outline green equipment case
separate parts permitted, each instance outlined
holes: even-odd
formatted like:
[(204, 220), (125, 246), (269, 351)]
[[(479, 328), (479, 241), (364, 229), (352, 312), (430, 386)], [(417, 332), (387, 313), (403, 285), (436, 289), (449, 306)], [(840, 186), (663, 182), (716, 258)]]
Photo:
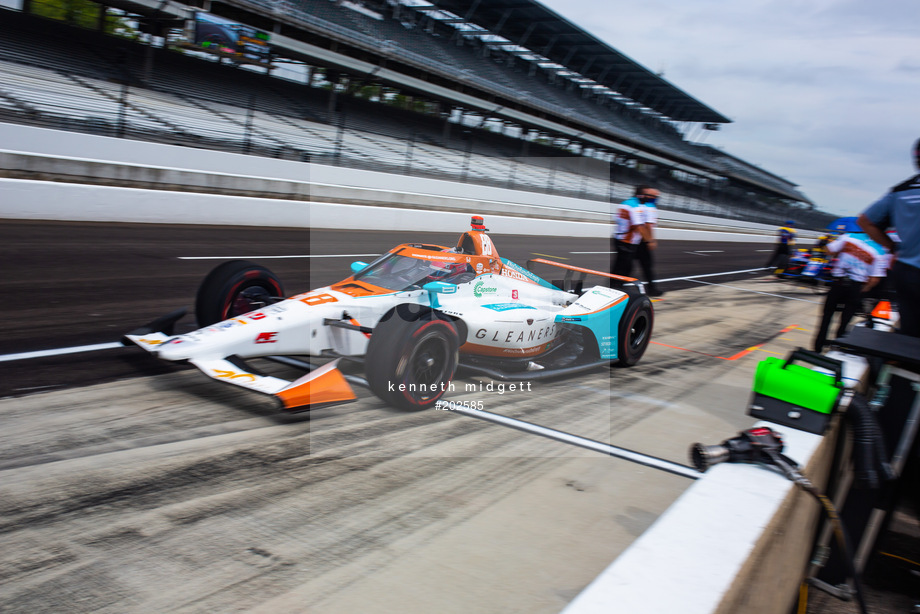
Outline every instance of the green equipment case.
[[(747, 413), (758, 419), (769, 421), (817, 434), (823, 433), (844, 391), (841, 362), (800, 348), (791, 353), (787, 359), (768, 358), (760, 362), (755, 373), (752, 399)], [(794, 364), (798, 362), (810, 365)]]

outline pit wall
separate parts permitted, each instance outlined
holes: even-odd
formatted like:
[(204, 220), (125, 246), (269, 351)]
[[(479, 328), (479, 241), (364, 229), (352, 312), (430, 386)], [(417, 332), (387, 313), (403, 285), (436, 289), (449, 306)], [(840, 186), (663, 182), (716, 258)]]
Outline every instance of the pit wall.
[[(694, 482), (645, 532), (564, 609), (562, 614), (586, 614), (679, 612), (686, 614), (789, 614), (795, 604), (799, 589), (808, 569), (821, 512), (818, 502), (778, 472), (757, 465), (720, 463)], [(798, 463), (806, 477), (822, 491), (827, 485), (842, 422), (840, 414), (836, 415), (824, 437), (764, 421), (754, 425), (773, 428), (785, 443), (784, 454)], [(845, 383), (862, 391), (869, 364), (863, 358), (835, 352), (831, 356), (843, 362)]]
[[(466, 226), (471, 213), (487, 216), (491, 231), (506, 234), (550, 234), (558, 236), (609, 237), (610, 203), (433, 179), (298, 162), (0, 123), (0, 218), (151, 223), (211, 224), (387, 230), (434, 231)], [(758, 242), (773, 243), (776, 229), (770, 226), (661, 210), (659, 238)]]

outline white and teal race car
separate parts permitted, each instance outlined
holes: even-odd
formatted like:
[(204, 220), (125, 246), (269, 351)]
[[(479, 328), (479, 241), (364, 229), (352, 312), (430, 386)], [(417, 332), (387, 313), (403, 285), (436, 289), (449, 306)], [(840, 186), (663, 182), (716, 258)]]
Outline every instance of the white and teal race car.
[[(458, 368), (505, 381), (524, 381), (565, 375), (612, 364), (631, 366), (639, 361), (649, 343), (654, 320), (652, 304), (639, 281), (542, 259), (527, 262), (565, 273), (563, 279), (550, 283), (526, 268), (500, 257), (479, 216), (473, 217), (471, 230), (463, 233), (455, 247), (413, 243), (399, 245), (369, 264), (353, 262), (351, 276), (330, 286), (285, 298), (280, 281), (267, 268), (245, 261), (229, 261), (215, 268), (203, 281), (196, 300), (197, 331), (174, 336), (171, 331), (184, 311), (176, 312), (125, 335), (124, 342), (138, 345), (164, 360), (189, 362), (214, 379), (276, 397), (286, 411), (300, 411), (353, 400), (357, 397), (339, 367), (342, 360), (362, 363), (366, 382), (372, 392), (389, 404), (408, 409), (429, 408), (446, 394)], [(309, 370), (304, 376), (292, 381), (260, 373), (245, 362), (257, 358), (284, 358)], [(604, 285), (584, 286), (587, 275), (602, 277)]]

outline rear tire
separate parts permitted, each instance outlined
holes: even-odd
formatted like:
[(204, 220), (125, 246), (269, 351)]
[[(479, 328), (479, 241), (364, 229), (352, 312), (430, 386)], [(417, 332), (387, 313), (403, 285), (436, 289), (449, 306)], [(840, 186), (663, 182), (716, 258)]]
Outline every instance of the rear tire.
[(650, 341), (654, 318), (651, 301), (647, 296), (631, 297), (619, 324), (618, 345), (618, 366), (628, 367), (637, 364), (643, 355)]
[(282, 297), (284, 293), (280, 280), (267, 268), (242, 260), (236, 260), (223, 263), (211, 271), (201, 284), (196, 297), (196, 317), (199, 328), (258, 309), (272, 302), (278, 297)]
[(456, 330), (450, 322), (440, 319), (431, 311), (415, 317), (406, 310), (397, 309), (375, 326), (369, 343), (365, 361), (365, 371), (370, 388), (374, 394), (389, 404), (407, 410), (421, 410), (432, 406), (445, 394), (457, 367), (459, 342)]

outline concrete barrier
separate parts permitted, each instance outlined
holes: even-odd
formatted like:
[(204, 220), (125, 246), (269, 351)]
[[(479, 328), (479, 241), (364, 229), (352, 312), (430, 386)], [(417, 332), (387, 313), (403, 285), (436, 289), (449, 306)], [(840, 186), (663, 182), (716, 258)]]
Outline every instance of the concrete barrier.
[[(680, 612), (684, 614), (787, 614), (794, 605), (799, 585), (806, 575), (821, 509), (817, 501), (778, 472), (761, 466), (723, 463), (711, 468), (676, 500), (641, 536), (568, 605), (562, 614), (607, 614), (611, 612)], [(824, 437), (768, 422), (759, 422), (754, 426), (766, 426), (779, 433), (785, 444), (784, 454), (798, 463), (806, 477), (821, 490), (827, 487), (842, 421), (840, 413), (834, 417)], [(864, 358), (837, 353), (833, 356), (843, 362), (843, 379), (848, 387), (864, 390), (868, 364)]]
[[(0, 123), (0, 177), (33, 183), (4, 182), (0, 216), (9, 218), (87, 220), (90, 211), (98, 213), (104, 221), (263, 225), (328, 228), (440, 230), (459, 213), (488, 215), (501, 232), (571, 236), (609, 236), (611, 203), (465, 183), (197, 149)], [(661, 210), (661, 238), (772, 242), (775, 229), (771, 226)], [(64, 199), (71, 207), (54, 206), (52, 199)], [(518, 221), (499, 222), (498, 218), (524, 218)], [(218, 201), (213, 197), (236, 197)]]
[[(473, 208), (468, 212), (429, 210), (251, 197), (105, 186), (44, 181), (0, 178), (0, 218), (97, 222), (154, 223), (253, 226), (299, 228), (330, 228), (364, 230), (440, 231), (468, 227), (470, 213), (485, 214), (490, 230), (496, 233), (518, 235), (544, 235), (601, 238), (610, 237), (610, 224), (502, 215), (483, 208)], [(705, 230), (662, 228), (657, 234), (663, 239), (773, 243), (774, 238), (766, 235)]]

